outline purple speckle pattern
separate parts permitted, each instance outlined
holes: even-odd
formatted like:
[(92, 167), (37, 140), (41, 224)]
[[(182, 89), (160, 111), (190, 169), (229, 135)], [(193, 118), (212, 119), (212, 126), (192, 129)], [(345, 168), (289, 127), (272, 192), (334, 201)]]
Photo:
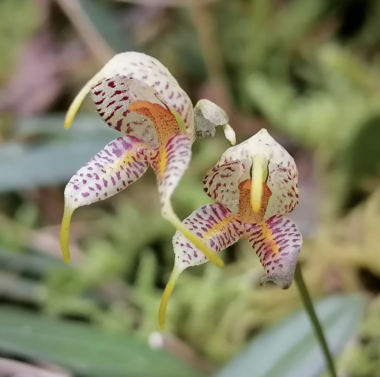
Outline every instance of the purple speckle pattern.
[[(213, 251), (217, 253), (238, 241), (244, 234), (244, 228), (240, 221), (236, 218), (234, 214), (220, 204), (208, 204), (201, 207), (182, 222), (191, 232), (195, 234)], [(188, 267), (202, 264), (208, 261), (204, 254), (184, 237), (178, 230), (173, 237), (173, 244), (175, 255), (175, 263), (177, 268), (182, 270)]]
[(267, 280), (272, 281), (282, 288), (285, 289), (289, 288), (292, 282), (295, 269), (298, 257), (303, 241), (302, 236), (295, 223), (285, 216), (277, 215), (265, 220), (264, 224), (245, 224), (245, 236), (249, 241), (256, 252), (265, 270), (267, 276)]
[(284, 158), (279, 163), (275, 162), (270, 162), (269, 169), (270, 174), (268, 175), (267, 184), (273, 193), (269, 203), (266, 214), (266, 217), (270, 217), (276, 214), (287, 214), (293, 211), (298, 204), (299, 200), (298, 177), (298, 171), (292, 158), (285, 159), (285, 155), (286, 151), (284, 149)]
[[(66, 205), (74, 209), (84, 205), (88, 205), (97, 201), (105, 199), (119, 192), (134, 182), (144, 174), (150, 163), (150, 156), (152, 152), (143, 141), (134, 137), (126, 136), (117, 139), (111, 142), (102, 150), (98, 153), (75, 174), (70, 180), (65, 189), (65, 199)], [(80, 178), (85, 175), (87, 179)]]
[(203, 181), (203, 185), (205, 193), (216, 202), (224, 205), (234, 213), (237, 213), (239, 202), (239, 191), (238, 186), (240, 177), (244, 169), (243, 164), (239, 161), (234, 161), (232, 162), (226, 162), (220, 165), (218, 164), (207, 173)]
[[(196, 235), (215, 253), (219, 253), (242, 238), (248, 239), (256, 253), (266, 273), (265, 281), (272, 281), (283, 289), (289, 288), (292, 282), (299, 253), (303, 242), (301, 234), (294, 223), (287, 217), (279, 215), (257, 224), (249, 224), (241, 222), (238, 215), (234, 214), (221, 204), (208, 204), (195, 211), (182, 222), (192, 233)], [(178, 230), (173, 237), (173, 245), (176, 258), (175, 260), (176, 268), (183, 270), (189, 267), (206, 263), (208, 260), (201, 251), (186, 239)]]
[(157, 177), (158, 188), (163, 215), (165, 215), (166, 209), (166, 204), (169, 202), (172, 195), (181, 179), (189, 164), (191, 159), (191, 140), (189, 135), (184, 133), (177, 133), (169, 139), (165, 146), (160, 148), (159, 152), (156, 157), (151, 157), (152, 165)]
[(176, 110), (184, 119), (188, 133), (192, 136), (193, 132), (193, 107), (190, 99), (167, 69), (157, 60), (141, 53), (129, 52), (116, 55), (101, 71), (101, 80), (92, 87), (92, 98), (100, 115), (108, 125), (126, 135), (130, 135), (140, 138), (153, 148), (158, 147), (156, 134), (152, 122), (147, 118), (141, 115), (129, 112), (129, 105), (137, 100), (160, 104), (164, 107), (170, 107)]

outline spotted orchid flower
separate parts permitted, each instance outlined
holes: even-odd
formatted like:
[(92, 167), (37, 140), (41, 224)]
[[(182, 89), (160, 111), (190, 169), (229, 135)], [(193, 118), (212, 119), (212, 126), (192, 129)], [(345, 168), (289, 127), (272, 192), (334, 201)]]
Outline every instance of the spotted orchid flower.
[(169, 221), (211, 261), (220, 267), (224, 263), (193, 233), (188, 230), (175, 214), (171, 205), (170, 198), (189, 164), (191, 157), (191, 146), (195, 138), (215, 134), (215, 126), (223, 126), (227, 139), (234, 143), (234, 132), (228, 124), (228, 118), (222, 109), (207, 100), (201, 100), (194, 109), (188, 96), (168, 70), (156, 59), (141, 53), (127, 52), (115, 56), (87, 83), (74, 100), (68, 111), (65, 121), (65, 127), (69, 128), (85, 96), (90, 92), (98, 113), (109, 126), (123, 135), (108, 144), (76, 173), (70, 180), (65, 189), (65, 208), (62, 223), (60, 239), (63, 256), (67, 263), (70, 259), (70, 255), (68, 242), (70, 221), (75, 209), (110, 197), (121, 191), (141, 177), (150, 165), (156, 173), (163, 217)]
[[(248, 239), (259, 258), (266, 274), (261, 283), (271, 281), (285, 290), (291, 285), (302, 242), (301, 234), (292, 220), (285, 216), (298, 205), (298, 173), (294, 160), (285, 149), (272, 138), (266, 130), (262, 130), (246, 141), (227, 150), (216, 165), (207, 174), (204, 180), (204, 191), (215, 203), (202, 206), (183, 221), (184, 225), (208, 246), (216, 255), (242, 238)], [(178, 276), (187, 268), (205, 263), (207, 260), (198, 248), (177, 231), (173, 238), (173, 244), (175, 255), (175, 263), (173, 271), (162, 298), (159, 313), (159, 327), (164, 328), (167, 305)]]

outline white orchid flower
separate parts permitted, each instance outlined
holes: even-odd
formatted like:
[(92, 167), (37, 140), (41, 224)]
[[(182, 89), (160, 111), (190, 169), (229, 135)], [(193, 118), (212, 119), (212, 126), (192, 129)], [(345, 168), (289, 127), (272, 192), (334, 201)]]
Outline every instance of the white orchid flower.
[[(68, 244), (70, 222), (73, 212), (76, 208), (109, 198), (127, 187), (141, 177), (150, 165), (156, 172), (163, 217), (169, 221), (211, 261), (217, 265), (222, 266), (224, 262), (195, 235), (187, 229), (174, 213), (170, 200), (173, 193), (189, 164), (191, 157), (191, 146), (197, 134), (201, 136), (215, 133), (215, 126), (223, 126), (228, 139), (233, 142), (235, 136), (222, 109), (208, 101), (202, 101), (194, 108), (188, 96), (168, 70), (156, 59), (141, 53), (127, 52), (115, 56), (87, 83), (74, 100), (68, 111), (65, 121), (65, 127), (69, 128), (85, 96), (90, 91), (98, 113), (108, 125), (120, 132), (122, 136), (111, 142), (80, 169), (70, 180), (65, 189), (65, 209), (62, 223), (60, 240), (63, 256), (66, 263), (71, 259)], [(195, 131), (202, 125), (202, 131)]]
[[(183, 221), (184, 226), (200, 239), (216, 254), (243, 238), (248, 239), (259, 258), (266, 274), (261, 283), (272, 281), (283, 289), (289, 288), (292, 282), (296, 264), (302, 243), (302, 236), (294, 222), (285, 216), (298, 205), (298, 172), (294, 160), (285, 149), (272, 138), (266, 130), (263, 129), (252, 137), (239, 145), (229, 148), (222, 156), (216, 166), (209, 171), (204, 180), (204, 190), (216, 203), (202, 206)], [(167, 305), (178, 276), (187, 268), (205, 263), (207, 259), (193, 243), (177, 231), (173, 239), (173, 244), (175, 255), (175, 266), (162, 298), (159, 314), (159, 327), (164, 328)]]

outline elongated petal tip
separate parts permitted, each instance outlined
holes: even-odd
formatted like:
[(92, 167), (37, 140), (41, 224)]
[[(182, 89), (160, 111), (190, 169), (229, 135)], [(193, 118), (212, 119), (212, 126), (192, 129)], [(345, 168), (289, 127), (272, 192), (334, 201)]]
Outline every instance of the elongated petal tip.
[(224, 267), (224, 263), (222, 259), (218, 255), (212, 251), (203, 243), (201, 239), (192, 233), (178, 218), (174, 213), (171, 208), (171, 206), (167, 206), (166, 211), (163, 213), (163, 217), (169, 221), (179, 232), (183, 234), (183, 236), (195, 246), (207, 257), (210, 262), (219, 267)]
[(74, 210), (68, 207), (65, 207), (61, 225), (60, 236), (60, 244), (64, 262), (69, 264), (70, 260), (69, 239), (69, 234), (71, 218)]
[(179, 276), (182, 271), (179, 270), (174, 267), (173, 271), (166, 286), (160, 303), (158, 319), (159, 328), (163, 330), (165, 329), (166, 319), (166, 314), (168, 303), (169, 301), (175, 286), (177, 280)]
[(69, 129), (84, 99), (91, 89), (92, 86), (98, 81), (99, 81), (101, 72), (97, 74), (90, 80), (86, 83), (76, 96), (70, 106), (66, 114), (64, 124), (65, 129)]
[(85, 85), (77, 95), (74, 99), (69, 108), (66, 114), (64, 124), (65, 129), (69, 129), (70, 128), (77, 113), (79, 108), (81, 105), (86, 95), (89, 91), (90, 88), (86, 85)]

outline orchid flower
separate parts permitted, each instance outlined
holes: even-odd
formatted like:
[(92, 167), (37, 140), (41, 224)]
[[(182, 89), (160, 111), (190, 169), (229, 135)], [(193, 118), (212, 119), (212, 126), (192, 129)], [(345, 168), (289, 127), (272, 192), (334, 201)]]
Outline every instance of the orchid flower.
[(215, 126), (223, 126), (227, 138), (231, 143), (235, 143), (235, 135), (228, 123), (228, 118), (222, 109), (207, 100), (201, 100), (194, 109), (188, 96), (168, 70), (156, 59), (141, 53), (127, 52), (115, 56), (82, 89), (74, 100), (68, 111), (65, 121), (65, 127), (69, 128), (85, 96), (90, 92), (98, 113), (109, 126), (120, 132), (122, 136), (108, 144), (76, 173), (70, 180), (65, 189), (65, 208), (62, 223), (60, 239), (63, 256), (67, 263), (70, 259), (70, 255), (68, 242), (70, 221), (75, 209), (110, 197), (121, 191), (141, 177), (150, 165), (156, 173), (161, 204), (162, 216), (170, 222), (211, 261), (220, 267), (224, 263), (193, 233), (188, 230), (173, 212), (170, 199), (191, 159), (191, 146), (195, 138), (215, 134)]
[[(243, 238), (248, 239), (259, 258), (266, 274), (261, 283), (272, 281), (283, 289), (289, 288), (292, 282), (298, 256), (302, 243), (302, 236), (294, 222), (285, 216), (298, 205), (298, 173), (294, 160), (285, 149), (272, 138), (266, 130), (262, 130), (246, 141), (227, 150), (216, 165), (207, 174), (204, 180), (204, 191), (215, 203), (202, 206), (183, 221), (184, 226), (200, 239), (216, 254)], [(178, 230), (173, 237), (173, 244), (175, 255), (175, 263), (173, 271), (162, 298), (159, 313), (159, 327), (164, 328), (167, 305), (178, 276), (187, 268), (205, 263), (207, 260), (194, 243), (188, 241)]]

